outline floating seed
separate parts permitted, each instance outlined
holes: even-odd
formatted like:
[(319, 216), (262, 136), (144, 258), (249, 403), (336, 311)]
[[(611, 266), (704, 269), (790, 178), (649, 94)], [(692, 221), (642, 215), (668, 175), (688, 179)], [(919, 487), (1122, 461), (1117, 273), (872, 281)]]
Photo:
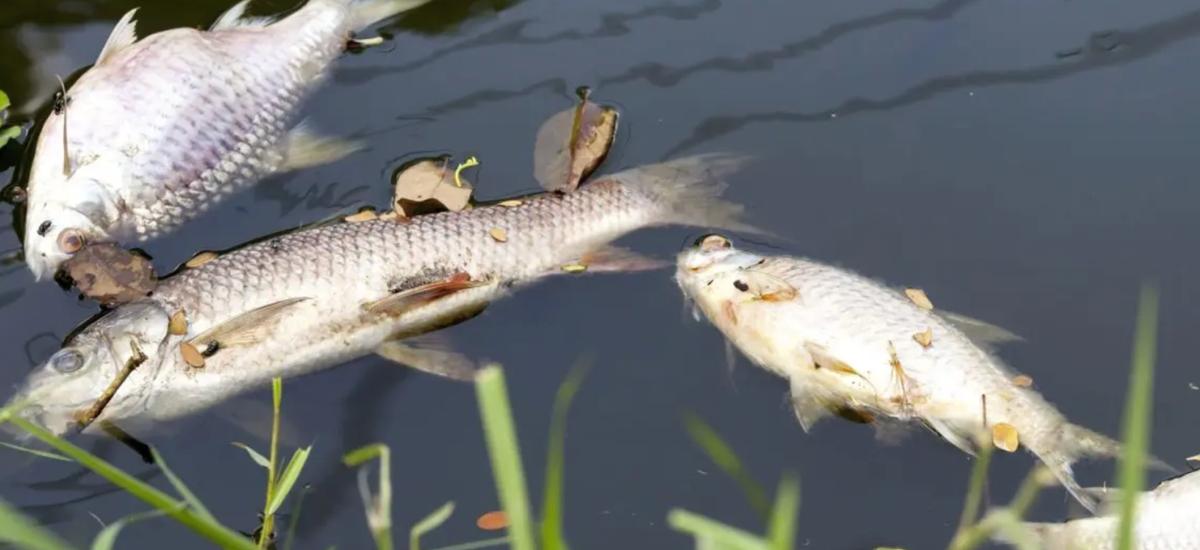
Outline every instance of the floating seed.
[(1019, 447), (1019, 439), (1017, 429), (1012, 425), (1005, 423), (997, 423), (992, 428), (993, 445), (997, 448), (1007, 452), (1015, 452)]
[(587, 271), (587, 266), (583, 264), (576, 263), (572, 263), (561, 266), (562, 271), (569, 273), (581, 273)]
[(498, 227), (494, 227), (489, 230), (489, 234), (495, 241), (503, 243), (503, 242), (507, 242), (508, 238), (507, 233), (504, 229)]
[(926, 294), (922, 289), (910, 288), (906, 288), (904, 291), (905, 295), (916, 305), (921, 309), (932, 310), (934, 307)]
[(207, 251), (203, 251), (198, 253), (186, 262), (185, 265), (188, 268), (196, 268), (201, 266), (218, 257), (217, 252)]
[(924, 331), (913, 334), (913, 339), (924, 348), (927, 349), (932, 346), (933, 340), (933, 334), (931, 329), (927, 329)]
[(498, 203), (499, 206), (506, 207), (513, 207), (520, 206), (525, 201), (513, 199), (505, 200)]
[(168, 330), (169, 334), (174, 335), (183, 335), (187, 334), (188, 328), (188, 323), (185, 312), (181, 309), (172, 314), (169, 321)]
[(188, 342), (184, 342), (180, 344), (180, 351), (185, 363), (194, 368), (201, 368), (205, 366), (205, 357), (194, 345)]
[(1033, 382), (1032, 378), (1026, 375), (1018, 375), (1013, 378), (1013, 384), (1019, 387), (1023, 387), (1024, 388), (1032, 386)]
[(508, 527), (509, 523), (506, 513), (502, 511), (491, 511), (480, 516), (477, 520), (477, 527), (482, 530), (491, 531), (504, 529)]

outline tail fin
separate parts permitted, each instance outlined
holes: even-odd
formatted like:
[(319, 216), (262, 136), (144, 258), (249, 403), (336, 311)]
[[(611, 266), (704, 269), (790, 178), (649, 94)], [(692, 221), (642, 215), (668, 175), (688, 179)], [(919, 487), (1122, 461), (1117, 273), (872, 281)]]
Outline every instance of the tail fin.
[[(1058, 447), (1052, 450), (1037, 449), (1032, 451), (1049, 466), (1066, 490), (1082, 505), (1093, 513), (1097, 513), (1099, 506), (1098, 491), (1080, 486), (1074, 477), (1071, 465), (1081, 459), (1102, 458), (1119, 458), (1122, 452), (1121, 444), (1113, 439), (1078, 425), (1066, 424), (1061, 431)], [(1149, 467), (1174, 472), (1174, 468), (1154, 456), (1146, 456), (1146, 462)]]
[(617, 180), (634, 192), (644, 196), (661, 205), (662, 217), (660, 223), (708, 227), (761, 233), (761, 231), (739, 220), (744, 207), (718, 198), (727, 186), (720, 180), (747, 163), (748, 157), (726, 154), (707, 154), (678, 159), (652, 165), (639, 167), (612, 175), (608, 179)]
[(351, 0), (349, 24), (350, 28), (357, 30), (365, 28), (383, 20), (418, 7), (428, 2), (430, 0)]

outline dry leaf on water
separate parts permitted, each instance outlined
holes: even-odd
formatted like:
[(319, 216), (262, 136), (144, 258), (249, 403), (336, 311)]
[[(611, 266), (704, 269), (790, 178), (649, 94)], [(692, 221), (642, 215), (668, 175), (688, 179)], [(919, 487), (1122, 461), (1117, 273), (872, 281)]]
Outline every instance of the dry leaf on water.
[(83, 296), (93, 299), (106, 306), (114, 306), (143, 297), (151, 293), (157, 285), (157, 277), (149, 260), (143, 255), (126, 250), (112, 243), (98, 243), (87, 245), (64, 263), (61, 272), (67, 279), (59, 281), (66, 286), (75, 286)]
[(509, 526), (507, 515), (502, 511), (491, 511), (480, 516), (477, 520), (477, 527), (482, 530), (491, 531), (505, 529)]
[(544, 188), (551, 191), (571, 191), (594, 172), (607, 156), (615, 140), (619, 115), (615, 108), (591, 102), (588, 98), (590, 91), (585, 87), (576, 91), (581, 100), (577, 105), (554, 115), (545, 122), (539, 130), (536, 138), (534, 156), (534, 176)]
[(201, 266), (218, 257), (218, 253), (211, 251), (201, 251), (184, 263), (187, 268), (196, 268)]
[(501, 243), (507, 242), (508, 238), (507, 233), (504, 229), (498, 227), (494, 227), (489, 230), (489, 234), (492, 238), (494, 240)]
[(469, 206), (473, 187), (456, 170), (448, 156), (439, 157), (419, 159), (403, 166), (394, 177), (394, 187), (393, 208), (398, 214), (408, 217), (441, 211), (460, 211)]
[(1027, 388), (1032, 386), (1033, 382), (1032, 378), (1026, 375), (1018, 375), (1013, 378), (1013, 384), (1019, 387)]
[(916, 305), (921, 309), (932, 310), (934, 307), (932, 303), (926, 294), (922, 289), (912, 288), (906, 288), (904, 291), (905, 295)]
[(343, 221), (352, 223), (375, 220), (380, 216), (372, 209), (368, 208), (343, 218)]
[(913, 334), (913, 339), (924, 348), (928, 348), (932, 346), (933, 342), (933, 334), (932, 329), (927, 329), (924, 331)]
[(1014, 426), (1006, 423), (998, 423), (992, 426), (992, 436), (995, 447), (1007, 452), (1015, 452), (1019, 447), (1019, 438), (1017, 430)]

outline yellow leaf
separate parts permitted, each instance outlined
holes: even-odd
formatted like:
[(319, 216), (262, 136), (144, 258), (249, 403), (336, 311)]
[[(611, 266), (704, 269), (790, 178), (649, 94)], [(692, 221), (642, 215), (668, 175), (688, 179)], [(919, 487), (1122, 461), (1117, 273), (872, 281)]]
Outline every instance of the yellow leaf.
[(1014, 426), (1006, 423), (999, 423), (992, 426), (993, 445), (997, 448), (1007, 452), (1015, 452), (1019, 447), (1019, 438), (1017, 430)]
[(185, 266), (189, 268), (194, 268), (199, 267), (218, 257), (217, 252), (207, 251), (203, 251), (198, 253), (186, 262)]
[(499, 206), (506, 207), (513, 207), (520, 206), (525, 201), (513, 199), (505, 200), (498, 203)]
[(562, 271), (569, 273), (581, 273), (587, 270), (587, 266), (583, 264), (576, 263), (572, 263), (561, 266)]
[(496, 227), (494, 227), (489, 230), (490, 235), (495, 241), (503, 243), (508, 241), (507, 233), (504, 229)]
[(1018, 375), (1013, 378), (1013, 384), (1019, 387), (1031, 387), (1033, 383), (1032, 378), (1026, 375)]
[(913, 339), (924, 348), (928, 348), (932, 346), (933, 342), (933, 334), (932, 329), (927, 329), (924, 331), (913, 334)]
[(183, 335), (187, 334), (188, 328), (188, 323), (185, 312), (181, 309), (172, 314), (169, 321), (168, 330), (169, 334), (176, 335)]
[(932, 303), (926, 294), (922, 289), (912, 288), (906, 288), (904, 291), (905, 295), (916, 305), (921, 309), (932, 310), (934, 307)]
[(375, 220), (379, 217), (374, 210), (369, 209), (365, 209), (361, 211), (345, 217), (343, 221), (352, 223)]

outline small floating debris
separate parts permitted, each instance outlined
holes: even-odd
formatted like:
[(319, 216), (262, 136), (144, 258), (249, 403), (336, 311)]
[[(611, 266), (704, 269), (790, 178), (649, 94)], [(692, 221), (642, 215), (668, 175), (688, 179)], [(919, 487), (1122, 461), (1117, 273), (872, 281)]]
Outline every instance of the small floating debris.
[(494, 227), (489, 230), (489, 234), (494, 241), (502, 243), (507, 242), (508, 238), (507, 233), (504, 229), (498, 227)]
[(1188, 463), (1198, 467), (1200, 467), (1200, 454), (1188, 457), (1185, 459)]
[(490, 511), (478, 517), (476, 524), (479, 529), (487, 531), (493, 531), (507, 528), (509, 524), (507, 516), (504, 511)]
[(188, 323), (185, 311), (181, 309), (171, 315), (168, 326), (168, 333), (172, 335), (186, 335), (188, 331)]
[(587, 271), (587, 265), (579, 263), (572, 263), (561, 266), (561, 270), (567, 273), (581, 273)]
[(217, 258), (219, 254), (212, 251), (201, 251), (195, 255), (184, 264), (188, 268), (197, 268)]
[(151, 293), (157, 285), (157, 277), (148, 258), (142, 254), (126, 250), (113, 243), (84, 244), (80, 251), (63, 263), (58, 280), (66, 289), (73, 285), (85, 297), (93, 299), (106, 307), (111, 307), (143, 297)]
[(505, 200), (498, 203), (499, 206), (506, 207), (516, 207), (521, 205), (525, 202), (521, 200), (511, 199), (509, 200)]
[(916, 305), (921, 309), (932, 310), (934, 307), (932, 303), (924, 291), (918, 288), (905, 288), (904, 291), (905, 295)]
[(356, 213), (347, 216), (343, 218), (344, 221), (350, 223), (355, 223), (376, 220), (379, 216), (374, 209), (368, 207), (363, 209)]
[(1017, 430), (1014, 426), (1006, 423), (997, 423), (992, 428), (993, 445), (997, 448), (1007, 452), (1015, 452), (1019, 447), (1019, 438)]
[(182, 342), (180, 345), (180, 349), (181, 355), (186, 364), (194, 368), (203, 368), (205, 365), (205, 357), (194, 345), (189, 342)]
[(913, 339), (923, 348), (927, 349), (931, 347), (933, 343), (933, 334), (932, 329), (927, 329), (924, 331), (913, 334)]
[(1012, 381), (1014, 385), (1019, 387), (1026, 388), (1031, 387), (1033, 383), (1033, 379), (1031, 377), (1022, 374), (1014, 377)]

